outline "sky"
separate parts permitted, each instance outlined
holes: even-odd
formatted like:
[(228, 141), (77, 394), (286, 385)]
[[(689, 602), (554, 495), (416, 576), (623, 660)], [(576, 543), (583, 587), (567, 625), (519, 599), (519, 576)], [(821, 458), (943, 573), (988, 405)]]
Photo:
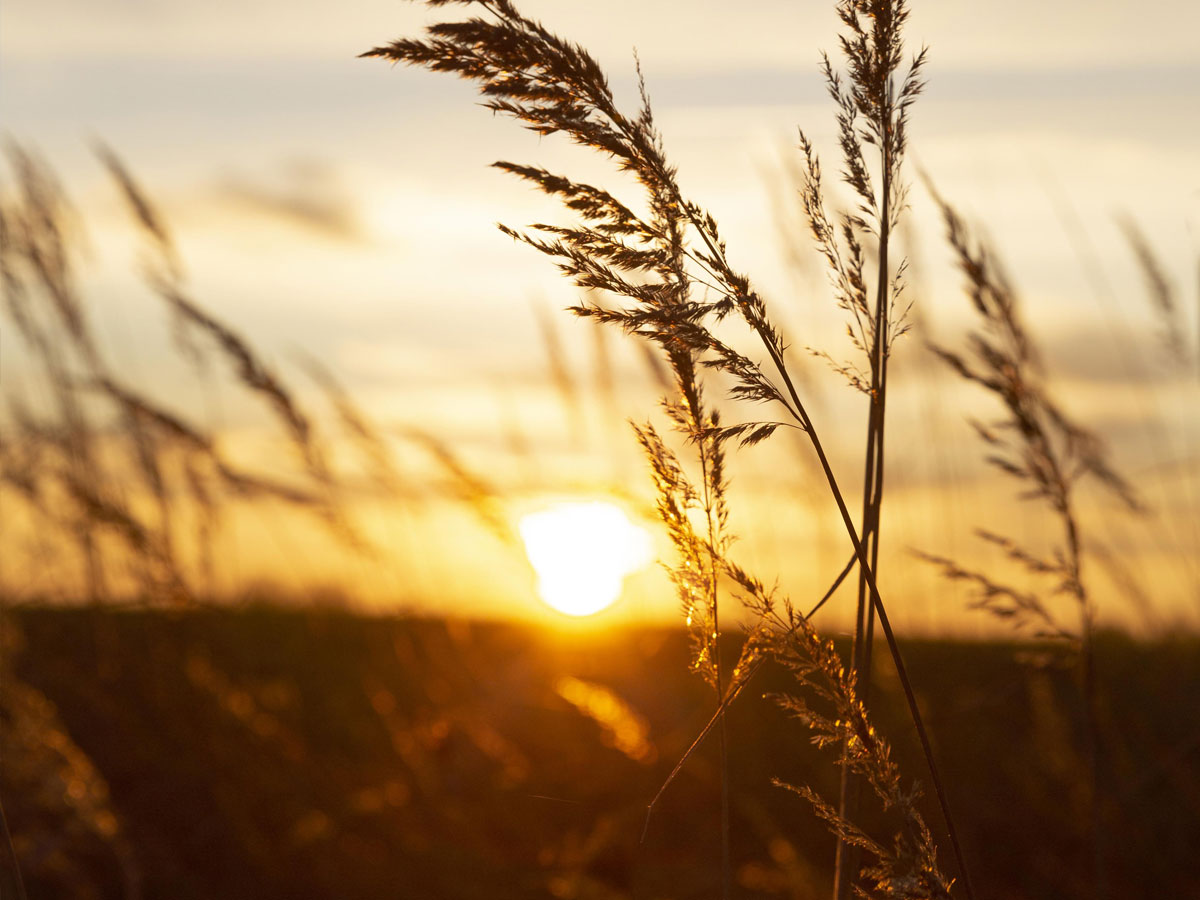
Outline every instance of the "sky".
[[(136, 282), (137, 243), (119, 199), (89, 148), (97, 137), (116, 149), (173, 225), (194, 292), (284, 366), (301, 351), (321, 359), (380, 422), (435, 432), (470, 463), (508, 483), (542, 484), (548, 495), (611, 482), (645, 492), (641, 469), (621, 419), (650, 414), (654, 390), (632, 347), (612, 346), (620, 386), (617, 415), (589, 393), (582, 426), (565, 410), (548, 374), (537, 310), (564, 307), (578, 298), (546, 262), (497, 233), (495, 221), (518, 225), (555, 215), (553, 207), (487, 165), (508, 158), (604, 180), (604, 165), (553, 139), (541, 140), (480, 109), (468, 84), (356, 57), (370, 47), (417, 32), (430, 14), (401, 0), (185, 2), (181, 0), (7, 0), (0, 9), (0, 116), (7, 137), (36, 147), (57, 170), (89, 227), (89, 281), (100, 329), (120, 360), (176, 396), (187, 397), (186, 376), (172, 366), (161, 314)], [(962, 3), (913, 1), (908, 39), (929, 48), (928, 89), (913, 111), (910, 176), (919, 168), (1000, 247), (1059, 390), (1150, 486), (1166, 523), (1108, 535), (1143, 564), (1180, 557), (1190, 508), (1175, 474), (1181, 459), (1196, 468), (1195, 384), (1159, 366), (1154, 316), (1117, 218), (1130, 215), (1146, 233), (1178, 289), (1194, 336), (1200, 220), (1200, 10), (1192, 3), (1077, 2)], [(664, 138), (685, 186), (717, 215), (736, 261), (774, 299), (811, 378), (849, 481), (862, 405), (802, 353), (808, 345), (847, 355), (841, 319), (796, 217), (795, 188), (786, 177), (800, 127), (814, 140), (829, 172), (836, 168), (833, 115), (817, 70), (820, 51), (836, 49), (837, 22), (830, 3), (763, 0), (737, 7), (700, 0), (685, 5), (657, 0), (595, 4), (542, 1), (520, 7), (590, 49), (608, 69), (619, 97), (633, 98), (632, 50), (639, 54)], [(892, 557), (910, 602), (897, 618), (915, 628), (973, 627), (976, 619), (943, 610), (945, 589), (912, 562), (908, 548), (969, 555), (971, 528), (997, 521), (1036, 531), (1029, 506), (1011, 502), (1012, 486), (984, 480), (965, 420), (975, 401), (929, 374), (921, 342), (958, 338), (970, 317), (925, 190), (917, 184), (912, 199), (912, 281), (923, 329), (897, 357), (900, 392), (891, 415), (923, 424), (896, 430)], [(777, 458), (761, 454), (745, 462), (747, 553), (802, 593), (813, 590), (838, 539), (807, 467), (787, 464), (798, 502), (763, 507), (780, 480)], [(432, 563), (421, 584), (438, 585), (452, 572), (455, 596), (483, 613), (498, 570), (515, 607), (530, 603), (520, 567), (480, 536), (464, 543), (480, 567), (461, 565), (462, 514), (448, 508), (431, 514), (441, 525), (415, 531), (437, 546), (409, 554)], [(594, 336), (564, 314), (556, 322), (576, 384), (585, 394), (595, 370)], [(246, 570), (277, 578), (288, 549), (245, 527)], [(221, 424), (247, 453), (267, 453), (252, 410), (233, 407)], [(307, 578), (362, 588), (359, 564), (319, 556)], [(648, 574), (642, 598), (625, 604), (631, 616), (670, 614), (676, 604)], [(1192, 615), (1186, 603), (1196, 583), (1179, 575), (1165, 615)], [(380, 604), (413, 581), (402, 574), (373, 586)], [(536, 447), (534, 462), (512, 449)]]

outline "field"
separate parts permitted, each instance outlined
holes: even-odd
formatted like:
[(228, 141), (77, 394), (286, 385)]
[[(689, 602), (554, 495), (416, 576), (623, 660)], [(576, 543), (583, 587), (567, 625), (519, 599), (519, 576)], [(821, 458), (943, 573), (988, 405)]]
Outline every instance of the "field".
[[(5, 636), (20, 648), (5, 686), (3, 795), (30, 896), (48, 898), (473, 898), (707, 898), (718, 875), (716, 756), (713, 741), (691, 759), (641, 835), (646, 805), (708, 715), (711, 696), (687, 671), (688, 646), (677, 630), (643, 628), (601, 635), (564, 635), (522, 626), (385, 618), (248, 605), (241, 609), (168, 614), (149, 612), (27, 611), (10, 620)], [(1013, 644), (924, 641), (907, 645), (907, 657), (963, 822), (963, 841), (983, 897), (1000, 898), (1089, 898), (1086, 799), (1076, 763), (1083, 724), (1069, 673), (1017, 661), (1037, 653)], [(1110, 890), (1118, 897), (1187, 897), (1200, 818), (1199, 646), (1194, 639), (1146, 644), (1106, 634), (1099, 640), (1105, 719), (1113, 741), (1108, 808)], [(779, 672), (765, 671), (730, 716), (733, 848), (738, 896), (825, 897), (833, 842), (802, 800), (768, 784), (773, 775), (836, 792), (836, 777), (795, 726), (760, 695), (786, 687)], [(920, 759), (902, 714), (893, 673), (883, 666), (875, 674), (880, 714), (906, 770), (920, 772)], [(114, 831), (99, 824), (107, 814), (120, 824)], [(69, 761), (86, 754), (87, 771)]]

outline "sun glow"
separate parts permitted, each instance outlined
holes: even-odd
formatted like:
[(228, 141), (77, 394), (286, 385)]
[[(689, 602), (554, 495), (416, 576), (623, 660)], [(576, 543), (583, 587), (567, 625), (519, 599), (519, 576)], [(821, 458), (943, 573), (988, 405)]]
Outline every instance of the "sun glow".
[(594, 501), (590, 502), (564, 502), (522, 517), (518, 525), (527, 555), (538, 576), (538, 590), (544, 601), (556, 610), (571, 616), (587, 616), (605, 609), (619, 597), (625, 577), (646, 566), (652, 559), (652, 542), (648, 532), (630, 521), (623, 510), (611, 503)]

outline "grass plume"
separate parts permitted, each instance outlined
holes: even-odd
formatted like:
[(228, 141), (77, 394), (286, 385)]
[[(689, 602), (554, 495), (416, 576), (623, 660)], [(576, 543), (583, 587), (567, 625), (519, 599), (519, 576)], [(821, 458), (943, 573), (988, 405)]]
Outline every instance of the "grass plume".
[[(477, 81), (486, 108), (511, 117), (539, 135), (560, 134), (607, 157), (642, 187), (642, 207), (636, 211), (605, 189), (531, 166), (501, 160), (494, 165), (562, 201), (579, 219), (572, 227), (536, 223), (525, 231), (500, 226), (506, 234), (553, 259), (565, 278), (616, 303), (582, 302), (572, 310), (657, 344), (673, 373), (675, 393), (664, 402), (667, 415), (694, 450), (700, 478), (695, 484), (652, 426), (637, 430), (654, 472), (661, 513), (681, 559), (675, 582), (685, 609), (694, 617), (701, 612), (704, 632), (697, 646), (696, 665), (711, 672), (720, 697), (726, 690), (718, 648), (720, 581), (729, 572), (724, 446), (731, 440), (746, 446), (767, 439), (783, 425), (804, 431), (816, 454), (857, 557), (867, 596), (885, 632), (951, 834), (967, 894), (971, 894), (944, 789), (876, 582), (868, 545), (861, 540), (817, 433), (787, 364), (785, 341), (750, 279), (731, 264), (716, 219), (684, 192), (663, 147), (639, 66), (640, 105), (632, 115), (620, 111), (600, 65), (583, 49), (521, 14), (509, 0), (459, 2), (478, 14), (465, 20), (430, 24), (424, 40), (403, 39), (369, 50), (364, 56), (416, 65)], [(896, 68), (903, 4), (845, 4), (842, 15), (849, 28), (859, 27), (864, 47), (846, 46), (852, 66), (866, 66), (843, 98), (875, 115), (862, 129), (846, 125), (854, 141), (879, 141), (887, 159), (898, 161), (906, 138), (890, 111), (894, 104), (902, 114), (919, 90), (919, 61), (896, 99), (878, 92), (890, 89), (890, 75), (879, 81), (875, 67)], [(703, 377), (709, 369), (729, 378), (734, 400), (773, 407), (780, 416), (726, 425), (704, 399)], [(879, 307), (872, 317), (872, 358), (878, 361), (885, 352), (892, 285), (886, 259), (881, 263)], [(739, 321), (769, 362), (764, 366), (717, 335), (717, 324)], [(890, 229), (903, 196), (902, 184), (885, 179), (878, 221)], [(867, 193), (867, 170), (861, 154), (848, 159), (847, 167)], [(878, 43), (858, 26), (859, 8), (877, 20)], [(849, 743), (852, 733), (843, 721), (837, 733)], [(694, 528), (688, 510), (695, 509), (703, 527)], [(857, 93), (859, 78), (870, 90)], [(729, 866), (722, 877), (728, 894)]]
[(327, 463), (325, 446), (289, 386), (264, 363), (250, 342), (184, 293), (182, 261), (165, 220), (114, 152), (100, 144), (96, 150), (151, 248), (145, 263), (148, 280), (182, 330), (211, 340), (209, 351), (196, 341), (188, 346), (203, 359), (214, 349), (229, 362), (239, 384), (251, 395), (262, 397), (297, 449), (305, 477), (288, 481), (273, 474), (249, 471), (228, 459), (216, 438), (182, 412), (132, 386), (109, 359), (95, 337), (76, 272), (82, 229), (51, 169), (30, 150), (13, 145), (8, 155), (15, 189), (6, 192), (0, 207), (0, 272), (4, 287), (4, 312), (24, 344), (39, 392), (48, 391), (54, 402), (35, 414), (16, 385), (6, 385), (9, 414), (0, 429), (0, 492), (10, 493), (54, 535), (69, 535), (78, 548), (86, 594), (96, 604), (109, 599), (129, 571), (140, 585), (140, 596), (195, 601), (199, 594), (187, 559), (198, 559), (202, 582), (212, 591), (212, 548), (225, 500), (278, 501), (321, 517), (339, 538), (355, 546), (362, 545), (338, 498), (337, 478)]
[(1004, 413), (1001, 420), (971, 423), (986, 448), (986, 462), (1021, 484), (1023, 497), (1044, 503), (1056, 518), (1062, 533), (1049, 558), (1028, 550), (1010, 538), (981, 530), (978, 536), (1001, 549), (1010, 562), (1049, 585), (1047, 593), (1066, 595), (1075, 603), (1077, 625), (1062, 624), (1043, 596), (994, 581), (989, 575), (962, 569), (950, 560), (928, 556), (950, 579), (972, 583), (978, 594), (977, 606), (1019, 628), (1030, 628), (1037, 637), (1064, 639), (1075, 652), (1086, 725), (1086, 763), (1089, 772), (1095, 897), (1107, 896), (1106, 841), (1103, 808), (1105, 753), (1100, 730), (1095, 646), (1096, 609), (1084, 575), (1085, 545), (1076, 497), (1079, 483), (1086, 478), (1096, 482), (1132, 513), (1141, 510), (1134, 488), (1113, 468), (1099, 439), (1067, 416), (1047, 392), (1037, 349), (1022, 321), (1015, 291), (989, 247), (975, 240), (962, 217), (931, 188), (943, 216), (947, 238), (965, 278), (967, 294), (981, 324), (966, 337), (966, 353), (935, 345), (934, 352), (965, 380), (979, 386), (999, 400)]

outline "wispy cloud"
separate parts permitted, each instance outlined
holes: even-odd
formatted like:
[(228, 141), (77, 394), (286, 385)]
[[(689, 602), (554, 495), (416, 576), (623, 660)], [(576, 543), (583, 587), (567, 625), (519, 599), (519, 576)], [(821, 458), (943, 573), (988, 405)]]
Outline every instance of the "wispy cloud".
[(330, 239), (352, 242), (365, 241), (366, 235), (358, 206), (350, 193), (344, 188), (332, 166), (315, 160), (299, 160), (284, 164), (268, 177), (251, 177), (240, 174), (226, 175), (216, 187), (216, 197), (219, 201), (302, 229)]

